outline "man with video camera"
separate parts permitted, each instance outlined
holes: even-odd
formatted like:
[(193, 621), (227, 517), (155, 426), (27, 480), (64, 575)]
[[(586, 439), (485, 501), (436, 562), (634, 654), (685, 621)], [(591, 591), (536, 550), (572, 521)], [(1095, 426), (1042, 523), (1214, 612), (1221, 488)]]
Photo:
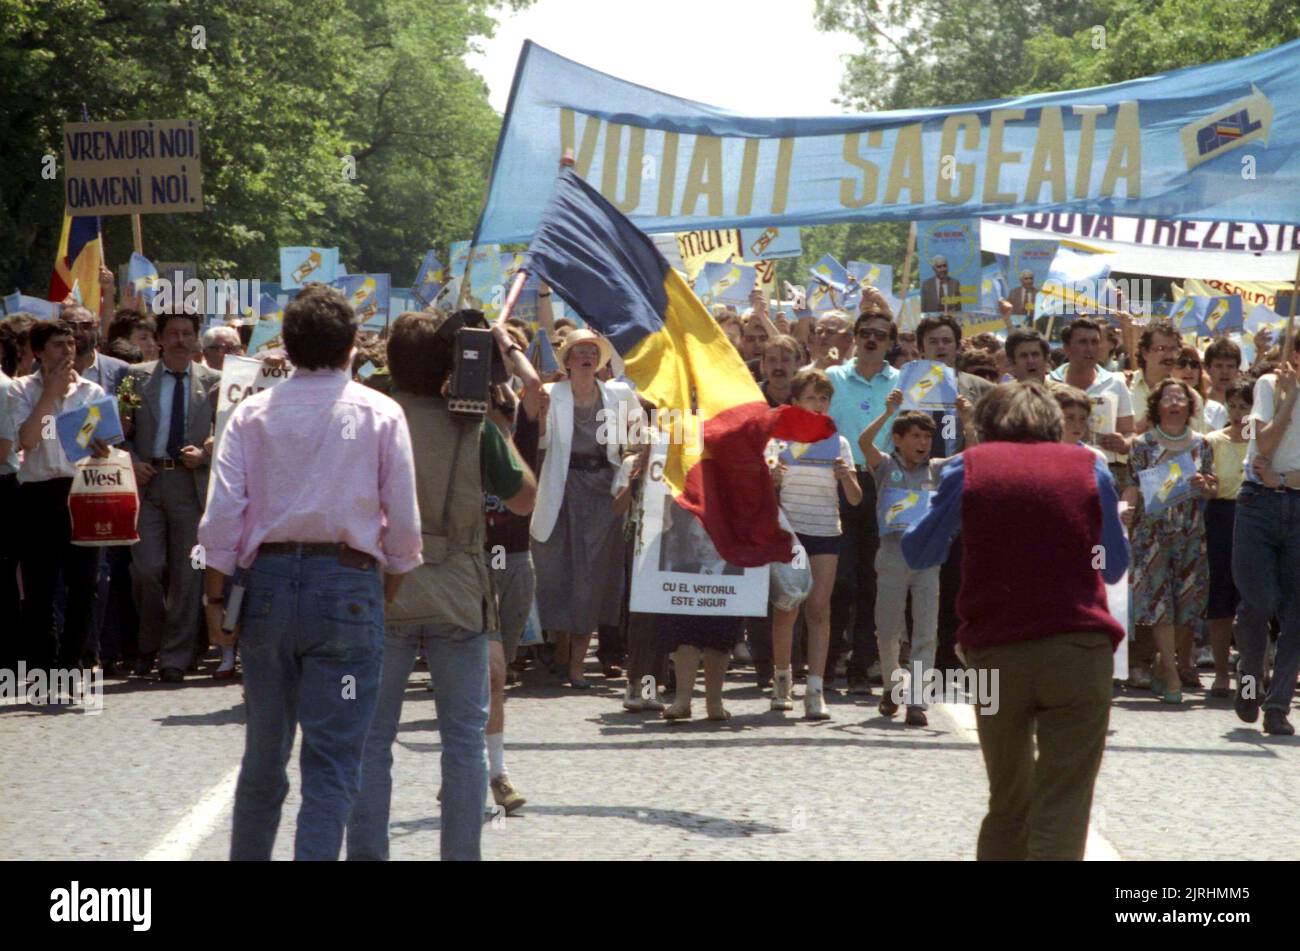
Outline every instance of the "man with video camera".
[(388, 860), (392, 753), (408, 679), (421, 649), (429, 662), (442, 747), (441, 856), (444, 860), (478, 860), (488, 778), (484, 744), (489, 708), (489, 652), (487, 632), (495, 626), (496, 609), (484, 544), (484, 491), (500, 497), (509, 511), (525, 516), (533, 510), (536, 478), (500, 429), (484, 421), (494, 383), (503, 387), (510, 371), (529, 388), (540, 388), (540, 381), (520, 348), (499, 325), (488, 331), (479, 311), (460, 311), (445, 319), (430, 312), (402, 314), (391, 326), (386, 350), (394, 400), (401, 406), (410, 429), (416, 465), (416, 486), (423, 537), (423, 563), (408, 575), (397, 599), (387, 607), (383, 666), (376, 713), (366, 740), (360, 791), (348, 827), (348, 859)]

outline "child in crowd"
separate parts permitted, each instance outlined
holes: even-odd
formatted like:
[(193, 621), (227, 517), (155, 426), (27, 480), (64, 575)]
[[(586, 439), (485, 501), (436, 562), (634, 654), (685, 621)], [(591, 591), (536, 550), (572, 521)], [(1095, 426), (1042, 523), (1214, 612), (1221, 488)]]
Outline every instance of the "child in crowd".
[(1210, 578), (1206, 612), (1215, 667), (1215, 676), (1211, 690), (1211, 697), (1224, 698), (1232, 696), (1229, 667), (1229, 654), (1238, 599), (1232, 573), (1232, 555), (1236, 500), (1244, 478), (1244, 462), (1249, 443), (1244, 431), (1244, 423), (1253, 406), (1253, 386), (1248, 380), (1227, 384), (1224, 395), (1229, 425), (1206, 435), (1206, 440), (1213, 452), (1214, 471), (1218, 481), (1218, 494), (1206, 503), (1205, 518)]
[[(877, 585), (875, 617), (884, 689), (878, 712), (889, 718), (897, 712), (901, 695), (900, 646), (905, 628), (907, 598), (911, 594), (912, 629), (910, 659), (913, 669), (905, 722), (915, 727), (929, 724), (921, 694), (924, 672), (934, 667), (937, 644), (940, 565), (917, 571), (908, 567), (901, 549), (902, 532), (913, 521), (900, 518), (896, 506), (917, 506), (923, 515), (920, 493), (936, 490), (945, 460), (930, 458), (937, 423), (928, 413), (912, 410), (899, 413), (892, 425), (893, 452), (885, 457), (873, 444), (878, 433), (903, 400), (902, 391), (895, 389), (887, 396), (885, 410), (859, 435), (859, 446), (876, 482), (880, 545), (876, 557)], [(963, 425), (967, 430), (967, 445), (978, 441), (972, 429), (973, 413), (970, 403), (959, 395), (956, 405)], [(904, 490), (900, 499), (889, 489)]]
[(1083, 446), (1091, 451), (1106, 465), (1107, 461), (1104, 453), (1088, 442), (1091, 436), (1090, 426), (1092, 406), (1091, 398), (1082, 390), (1063, 384), (1052, 386), (1051, 392), (1062, 411), (1064, 418), (1061, 442)]
[[(856, 478), (851, 448), (847, 440), (838, 433), (816, 444), (791, 443), (785, 451), (789, 462), (780, 462), (772, 472), (780, 493), (781, 506), (807, 555), (813, 578), (813, 588), (803, 605), (808, 636), (805, 718), (823, 721), (831, 717), (824, 704), (823, 679), (830, 638), (830, 602), (837, 571), (841, 531), (837, 487), (841, 488), (851, 505), (859, 505), (863, 492)], [(800, 608), (788, 611), (774, 609), (773, 626), (774, 677), (771, 710), (793, 710), (791, 657), (793, 629)], [(795, 376), (791, 389), (793, 404), (813, 413), (827, 414), (835, 388), (824, 370), (804, 369)]]

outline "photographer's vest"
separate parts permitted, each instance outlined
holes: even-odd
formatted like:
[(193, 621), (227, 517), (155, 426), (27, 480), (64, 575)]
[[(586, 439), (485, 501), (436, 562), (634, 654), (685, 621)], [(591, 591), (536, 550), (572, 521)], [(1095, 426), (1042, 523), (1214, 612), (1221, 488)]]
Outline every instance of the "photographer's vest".
[(403, 408), (411, 435), (416, 474), (416, 488), (423, 538), (423, 563), (404, 578), (397, 599), (385, 614), (389, 625), (450, 624), (469, 631), (493, 630), (498, 623), (484, 549), (485, 525), (481, 477), (480, 444), (483, 422), (462, 421), (451, 416), (443, 399), (396, 392), (391, 397)]

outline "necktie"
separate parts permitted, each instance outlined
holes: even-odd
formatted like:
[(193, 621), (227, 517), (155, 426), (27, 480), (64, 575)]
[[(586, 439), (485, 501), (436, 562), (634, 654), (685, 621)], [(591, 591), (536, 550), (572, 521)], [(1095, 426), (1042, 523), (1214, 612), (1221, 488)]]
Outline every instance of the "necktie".
[(185, 443), (184, 437), (185, 425), (185, 371), (165, 371), (174, 378), (166, 452), (168, 457), (174, 460), (180, 460), (180, 452)]

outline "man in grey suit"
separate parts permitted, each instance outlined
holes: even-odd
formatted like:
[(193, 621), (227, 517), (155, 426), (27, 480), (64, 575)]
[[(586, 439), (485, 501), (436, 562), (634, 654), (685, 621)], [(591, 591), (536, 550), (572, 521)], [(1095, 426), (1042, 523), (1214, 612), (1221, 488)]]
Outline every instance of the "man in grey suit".
[(930, 261), (935, 275), (921, 283), (921, 308), (923, 313), (933, 313), (961, 311), (960, 286), (957, 280), (948, 276), (948, 263), (945, 256), (936, 256)]
[(133, 586), (140, 617), (140, 657), (136, 674), (148, 674), (156, 651), (161, 681), (180, 683), (197, 645), (203, 565), (192, 563), (199, 522), (206, 497), (210, 458), (202, 447), (212, 429), (214, 414), (213, 389), (219, 384), (220, 374), (192, 360), (199, 347), (198, 318), (185, 314), (159, 314), (156, 332), (161, 359), (131, 368), (128, 376), (142, 400), (135, 412), (131, 436), (127, 442), (140, 491), (139, 542), (134, 548), (132, 563)]
[(1034, 312), (1037, 290), (1035, 283), (1033, 270), (1021, 270), (1018, 276), (1019, 285), (1011, 290), (1008, 299), (1012, 307), (1012, 315), (1028, 315)]

